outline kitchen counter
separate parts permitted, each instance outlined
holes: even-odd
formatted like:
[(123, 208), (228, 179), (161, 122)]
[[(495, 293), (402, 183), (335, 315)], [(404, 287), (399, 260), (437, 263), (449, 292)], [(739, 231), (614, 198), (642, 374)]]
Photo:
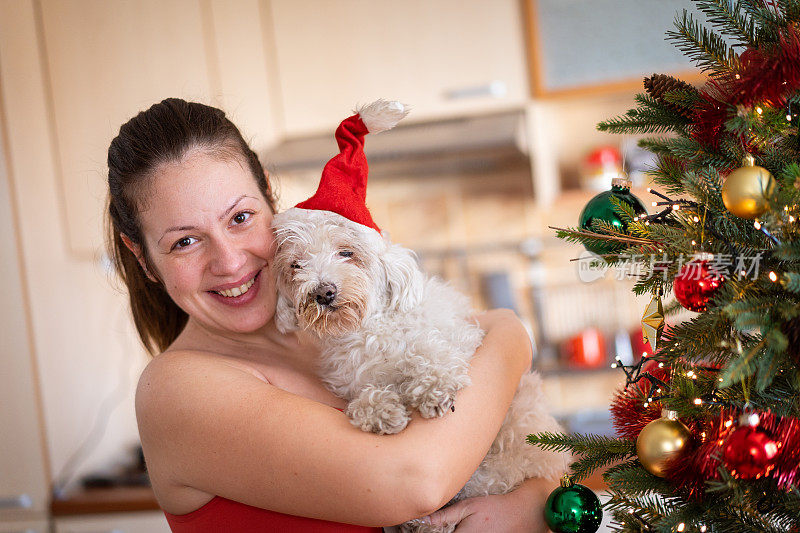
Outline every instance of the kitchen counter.
[(137, 486), (135, 487), (120, 487), (81, 489), (75, 491), (65, 498), (51, 501), (51, 513), (54, 517), (65, 516), (124, 512), (160, 510), (151, 487), (145, 486)]

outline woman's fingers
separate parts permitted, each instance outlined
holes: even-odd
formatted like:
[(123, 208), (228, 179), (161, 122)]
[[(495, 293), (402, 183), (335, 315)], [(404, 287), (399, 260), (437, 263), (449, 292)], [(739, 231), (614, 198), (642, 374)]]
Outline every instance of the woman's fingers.
[(440, 526), (447, 525), (455, 525), (459, 523), (471, 514), (470, 509), (470, 500), (464, 500), (439, 510), (425, 517), (432, 525)]

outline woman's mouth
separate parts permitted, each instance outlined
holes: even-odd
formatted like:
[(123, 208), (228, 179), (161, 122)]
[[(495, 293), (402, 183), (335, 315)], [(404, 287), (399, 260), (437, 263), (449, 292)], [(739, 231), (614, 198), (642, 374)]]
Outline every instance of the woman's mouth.
[(211, 291), (226, 297), (231, 298), (240, 296), (241, 295), (247, 293), (254, 283), (256, 278), (258, 274), (240, 286), (235, 288), (217, 291)]
[(256, 297), (259, 291), (262, 270), (259, 270), (251, 279), (236, 287), (225, 289), (207, 291), (211, 296), (219, 302), (227, 305), (238, 306), (247, 304)]

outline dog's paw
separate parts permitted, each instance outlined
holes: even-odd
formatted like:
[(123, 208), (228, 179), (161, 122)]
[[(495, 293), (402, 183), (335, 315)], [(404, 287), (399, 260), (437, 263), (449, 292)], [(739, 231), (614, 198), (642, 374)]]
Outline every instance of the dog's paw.
[(348, 404), (346, 412), (352, 424), (364, 431), (381, 434), (393, 434), (398, 433), (404, 429), (410, 420), (410, 412), (402, 402), (400, 397), (394, 390), (369, 387), (361, 391), (357, 398)]
[(454, 410), (454, 404), (456, 393), (469, 383), (469, 378), (466, 373), (460, 374), (452, 371), (452, 373), (438, 376), (432, 375), (423, 376), (415, 380), (411, 380), (404, 385), (403, 393), (411, 407), (417, 408), (422, 416), (426, 418), (441, 417), (449, 410)]
[(455, 391), (450, 392), (442, 391), (431, 391), (428, 395), (423, 398), (418, 407), (420, 414), (425, 418), (429, 418), (440, 417), (447, 413), (448, 409), (454, 411)]

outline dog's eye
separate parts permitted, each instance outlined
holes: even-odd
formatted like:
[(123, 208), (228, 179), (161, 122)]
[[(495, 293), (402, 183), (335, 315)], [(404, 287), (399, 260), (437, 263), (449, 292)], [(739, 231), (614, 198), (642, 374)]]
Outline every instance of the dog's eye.
[(299, 264), (296, 261), (291, 263), (290, 267), (294, 269), (298, 269), (301, 268)]
[(352, 251), (340, 251), (339, 254), (340, 256), (345, 257), (350, 257), (354, 254), (353, 253)]

